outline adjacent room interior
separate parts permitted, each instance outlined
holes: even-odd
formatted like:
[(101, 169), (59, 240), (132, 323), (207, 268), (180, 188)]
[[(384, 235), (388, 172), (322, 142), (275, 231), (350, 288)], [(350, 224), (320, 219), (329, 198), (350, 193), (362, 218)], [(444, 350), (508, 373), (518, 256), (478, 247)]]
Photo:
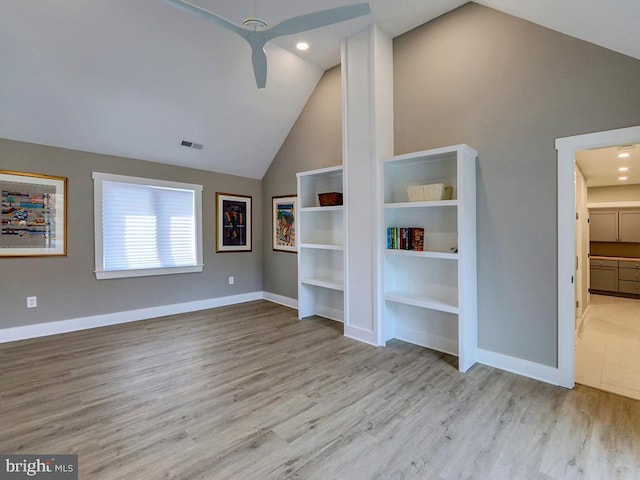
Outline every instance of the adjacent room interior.
[(640, 400), (640, 371), (638, 367), (638, 356), (640, 352), (640, 340), (638, 329), (640, 318), (638, 261), (640, 236), (637, 232), (637, 219), (640, 200), (637, 173), (640, 167), (637, 162), (640, 157), (637, 143), (577, 152), (576, 157), (576, 249), (579, 260), (586, 268), (576, 270), (576, 341), (576, 381), (580, 383)]
[[(136, 2), (10, 1), (0, 5), (0, 189), (2, 197), (2, 233), (0, 237), (0, 450), (9, 463), (54, 454), (75, 456), (77, 478), (279, 479), (286, 478), (607, 478), (640, 476), (640, 332), (636, 310), (636, 234), (640, 197), (633, 160), (640, 161), (640, 32), (619, 27), (619, 17), (639, 25), (640, 13), (632, 0), (604, 6), (597, 0), (570, 0), (563, 9), (519, 0), (348, 3), (325, 0), (295, 1), (147, 0)], [(612, 182), (598, 183), (583, 155), (615, 155)], [(590, 220), (601, 215), (606, 236), (599, 239)], [(608, 134), (619, 143), (590, 142)]]

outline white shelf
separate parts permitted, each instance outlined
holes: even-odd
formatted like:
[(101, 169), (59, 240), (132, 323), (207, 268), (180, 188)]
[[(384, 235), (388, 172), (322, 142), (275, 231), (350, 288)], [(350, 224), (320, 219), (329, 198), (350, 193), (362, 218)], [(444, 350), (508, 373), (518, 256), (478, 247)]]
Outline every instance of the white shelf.
[(326, 176), (342, 175), (342, 171), (343, 169), (342, 165), (334, 166), (323, 168), (307, 171), (299, 172), (295, 175), (298, 177), (313, 177), (320, 178)]
[[(396, 156), (383, 161), (383, 186), (381, 212), (384, 229), (414, 227), (424, 229), (424, 251), (386, 249), (386, 242), (382, 244), (384, 263), (384, 319), (385, 339), (397, 338), (446, 352), (458, 354), (459, 369), (464, 372), (477, 361), (477, 306), (476, 231), (476, 181), (475, 168), (477, 152), (464, 144)], [(407, 191), (409, 186), (442, 183), (453, 187), (452, 200), (410, 202)], [(450, 247), (458, 247), (459, 253), (450, 253)]]
[(399, 202), (385, 203), (384, 206), (385, 209), (410, 208), (428, 208), (441, 207), (458, 206), (459, 204), (458, 200), (441, 200), (439, 201), (434, 201), (412, 202)]
[(410, 294), (403, 292), (392, 291), (385, 294), (385, 300), (408, 305), (455, 314), (459, 314), (459, 309), (454, 301), (450, 299), (441, 299), (430, 297), (426, 295)]
[(327, 250), (344, 251), (344, 246), (342, 245), (330, 244), (314, 243), (302, 243), (298, 246), (301, 248), (314, 249), (323, 250)]
[(310, 212), (324, 212), (337, 211), (341, 211), (345, 210), (343, 205), (339, 205), (338, 206), (334, 206), (312, 207), (307, 207), (301, 208), (300, 207), (299, 212), (303, 213)]
[(300, 212), (313, 211), (334, 211), (341, 210), (343, 206), (329, 207), (321, 207), (319, 203), (318, 195), (322, 193), (331, 192), (343, 192), (343, 170), (341, 165), (332, 167), (297, 173), (298, 192), (298, 206)]
[(315, 277), (305, 277), (300, 279), (300, 283), (308, 285), (311, 285), (339, 291), (344, 291), (344, 282), (339, 280), (323, 278)]
[(396, 165), (402, 162), (407, 161), (414, 163), (416, 160), (431, 161), (437, 160), (444, 156), (451, 155), (457, 156), (460, 153), (466, 153), (477, 157), (477, 152), (464, 143), (455, 145), (408, 153), (394, 156), (385, 160), (385, 163)]
[(344, 319), (344, 205), (319, 206), (318, 194), (329, 192), (343, 192), (343, 170), (341, 166), (320, 169), (297, 173), (298, 213), (296, 234), (299, 241), (298, 258), (298, 315), (300, 319), (316, 315), (339, 321)]
[(385, 249), (385, 254), (392, 256), (396, 255), (399, 256), (407, 256), (423, 258), (431, 258), (453, 260), (458, 260), (459, 255), (456, 253), (443, 252), (427, 251), (403, 250), (399, 249)]

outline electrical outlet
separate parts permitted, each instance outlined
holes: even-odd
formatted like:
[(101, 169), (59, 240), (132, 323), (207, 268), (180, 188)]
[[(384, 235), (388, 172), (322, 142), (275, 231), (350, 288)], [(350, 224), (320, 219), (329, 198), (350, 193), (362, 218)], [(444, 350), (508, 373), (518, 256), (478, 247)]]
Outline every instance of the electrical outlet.
[(27, 297), (27, 308), (36, 308), (37, 306), (37, 296), (29, 296), (31, 297)]
[(229, 280), (229, 285), (233, 285), (234, 283), (234, 278), (233, 276), (229, 276), (228, 282)]

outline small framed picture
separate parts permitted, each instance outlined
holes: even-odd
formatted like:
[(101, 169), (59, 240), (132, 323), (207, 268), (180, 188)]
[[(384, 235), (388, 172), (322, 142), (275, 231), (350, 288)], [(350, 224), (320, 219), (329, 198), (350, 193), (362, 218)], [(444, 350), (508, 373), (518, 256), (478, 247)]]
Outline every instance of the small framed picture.
[(273, 250), (297, 253), (296, 225), (297, 205), (297, 198), (294, 194), (287, 196), (274, 196), (272, 199), (272, 246)]
[(252, 251), (252, 196), (247, 196), (216, 192), (216, 252), (231, 252)]
[(0, 170), (0, 196), (2, 202), (0, 240), (0, 257), (53, 256), (67, 256), (67, 178), (30, 173), (8, 171)]

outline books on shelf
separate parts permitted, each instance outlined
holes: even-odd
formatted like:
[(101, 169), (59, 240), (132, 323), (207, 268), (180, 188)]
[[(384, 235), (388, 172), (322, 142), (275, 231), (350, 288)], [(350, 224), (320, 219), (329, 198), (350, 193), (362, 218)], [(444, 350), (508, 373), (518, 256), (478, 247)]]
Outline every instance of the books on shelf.
[(421, 251), (424, 251), (424, 229), (419, 227), (389, 227), (387, 230), (387, 249), (395, 249)]

